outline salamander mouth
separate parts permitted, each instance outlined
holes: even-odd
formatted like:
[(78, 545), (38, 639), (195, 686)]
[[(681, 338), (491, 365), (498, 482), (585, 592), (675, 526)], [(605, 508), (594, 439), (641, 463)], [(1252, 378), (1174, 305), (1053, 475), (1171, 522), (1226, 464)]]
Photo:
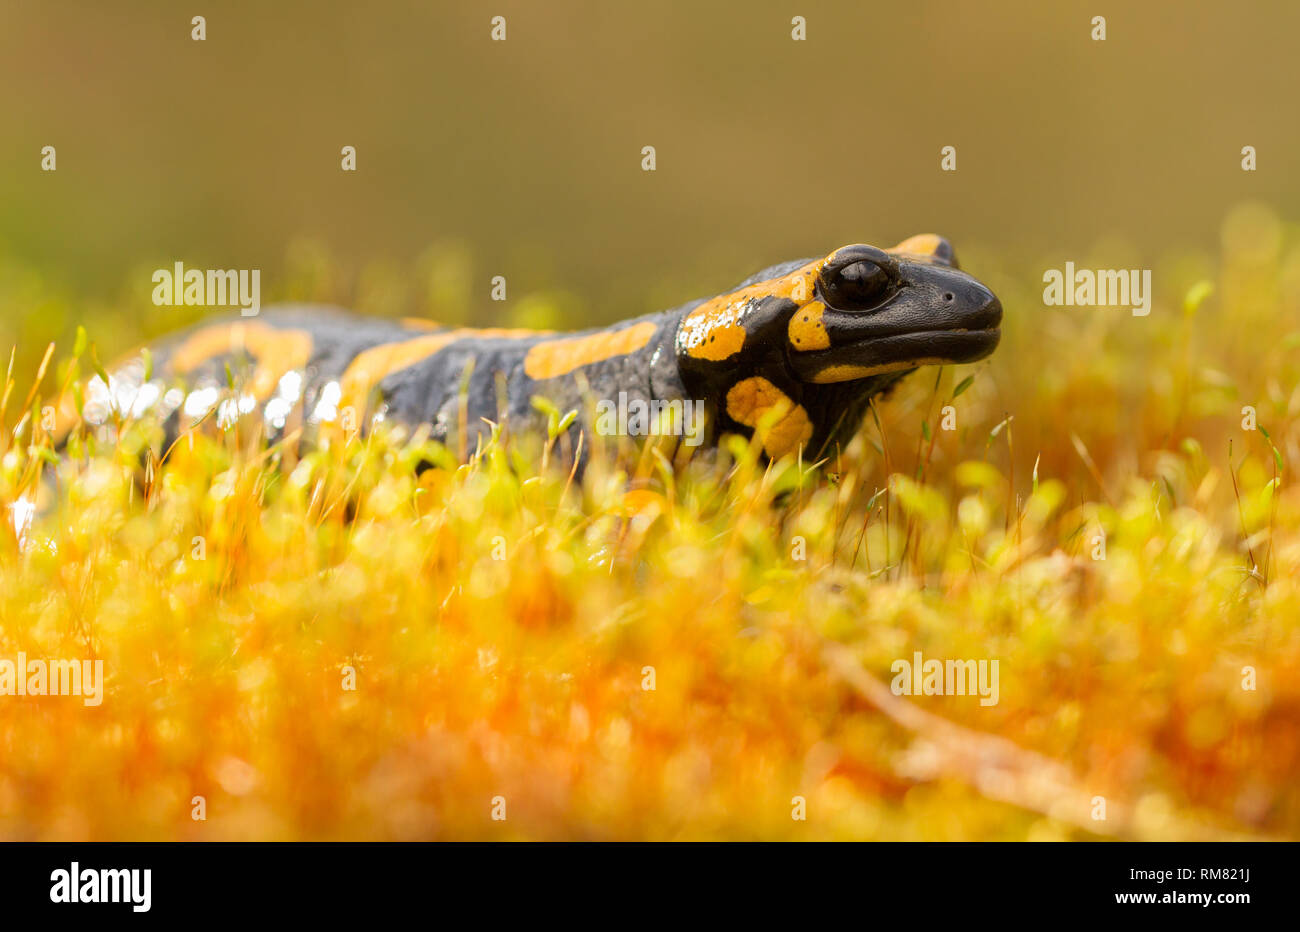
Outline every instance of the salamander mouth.
[(905, 311), (871, 313), (837, 311), (828, 307), (822, 318), (831, 345), (823, 349), (789, 354), (795, 374), (803, 381), (817, 383), (839, 382), (929, 365), (972, 363), (991, 354), (999, 343), (1002, 311), (998, 298), (978, 284), (943, 304), (944, 312), (921, 315)]

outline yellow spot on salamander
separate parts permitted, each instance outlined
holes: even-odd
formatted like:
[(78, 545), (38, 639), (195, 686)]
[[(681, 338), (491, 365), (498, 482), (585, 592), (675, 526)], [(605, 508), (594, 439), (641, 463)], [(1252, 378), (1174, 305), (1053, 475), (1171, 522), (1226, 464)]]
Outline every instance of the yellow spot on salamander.
[(534, 380), (544, 380), (568, 374), (585, 365), (634, 352), (647, 345), (658, 329), (658, 325), (649, 320), (626, 328), (579, 337), (550, 341), (538, 344), (528, 351), (524, 365), (525, 373)]
[(415, 365), (454, 343), (464, 339), (516, 339), (536, 336), (539, 331), (504, 328), (475, 329), (464, 328), (454, 330), (442, 331), (396, 342), (380, 344), (363, 351), (355, 356), (339, 379), (340, 394), (339, 409), (350, 406), (361, 413), (372, 390), (387, 376)]
[(873, 366), (865, 366), (854, 364), (845, 364), (829, 365), (815, 374), (810, 381), (819, 384), (824, 384), (855, 380), (884, 373), (915, 368), (927, 365), (944, 365), (948, 361), (938, 358), (920, 358)]
[(908, 238), (891, 248), (886, 252), (926, 259), (946, 265), (955, 264), (950, 260), (953, 254), (951, 245), (943, 238), (935, 234), (919, 234)]
[(774, 459), (791, 452), (809, 441), (813, 432), (813, 426), (804, 408), (796, 403), (766, 378), (756, 376), (739, 381), (727, 392), (726, 405), (729, 416), (739, 423), (754, 428), (758, 433), (768, 456)]
[(830, 340), (825, 328), (822, 318), (825, 307), (821, 302), (812, 301), (797, 311), (791, 319), (788, 329), (788, 340), (793, 349), (797, 351), (805, 351), (827, 349), (830, 345)]
[(186, 375), (205, 362), (218, 357), (245, 352), (255, 361), (255, 371), (247, 391), (260, 401), (270, 397), (280, 378), (287, 372), (305, 367), (311, 357), (313, 342), (312, 335), (305, 330), (276, 328), (257, 321), (240, 321), (202, 328), (186, 339), (171, 355), (169, 365), (178, 375)]
[(702, 342), (688, 350), (691, 357), (715, 361), (724, 360), (736, 354), (743, 348), (746, 333), (742, 325), (735, 322), (714, 327)]
[(349, 407), (358, 408), (365, 403), (370, 392), (384, 377), (426, 359), (460, 338), (455, 330), (431, 334), (400, 342), (377, 345), (361, 352), (350, 363), (339, 380), (340, 394), (339, 408)]
[(705, 301), (684, 317), (678, 330), (677, 341), (678, 350), (694, 358), (715, 361), (727, 359), (742, 350), (746, 337), (745, 319), (756, 302), (768, 297), (783, 298), (801, 306), (812, 297), (818, 273), (826, 260), (822, 259), (809, 263), (782, 277), (759, 282), (736, 291)]

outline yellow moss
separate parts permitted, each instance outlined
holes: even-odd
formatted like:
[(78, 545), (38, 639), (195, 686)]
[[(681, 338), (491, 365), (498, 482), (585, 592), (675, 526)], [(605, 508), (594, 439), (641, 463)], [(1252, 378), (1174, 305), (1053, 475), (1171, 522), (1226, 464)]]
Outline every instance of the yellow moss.
[[(825, 468), (763, 462), (744, 441), (671, 472), (596, 455), (578, 480), (558, 463), (543, 471), (523, 437), (459, 469), (435, 446), (399, 430), (312, 451), (236, 444), (236, 431), (182, 441), (161, 473), (146, 481), (126, 452), (153, 434), (131, 423), (120, 446), (75, 433), (54, 484), (35, 481), (47, 442), (9, 412), (0, 454), (0, 658), (102, 659), (103, 703), (91, 708), (75, 697), (0, 696), (0, 839), (624, 838), (933, 839), (1300, 837), (1300, 501), (1289, 468), (1300, 447), (1300, 358), (1276, 328), (1287, 318), (1276, 280), (1275, 225), (1245, 212), (1224, 233), (1230, 248), (1202, 313), (1176, 313), (1186, 289), (1209, 274), (1199, 267), (1139, 322), (1080, 311), (1014, 312), (1019, 278), (992, 283), (1008, 307), (1003, 345), (989, 363), (964, 372), (914, 376)], [(840, 645), (858, 668), (887, 686), (899, 659), (998, 659), (999, 703), (952, 695), (894, 697), (973, 734), (1009, 741), (1062, 768), (1067, 782), (1026, 781), (1010, 802), (969, 770), (980, 759), (869, 702), (828, 659)], [(755, 379), (727, 399), (734, 418), (764, 430), (769, 452), (789, 449), (807, 430), (775, 386)], [(22, 504), (44, 487), (45, 506), (28, 524)], [(1107, 797), (1107, 821), (1089, 818), (1092, 795)], [(508, 821), (491, 820), (490, 798), (507, 797)], [(951, 403), (958, 428), (940, 429), (938, 410)], [(1268, 435), (1241, 427), (1246, 403)], [(807, 820), (792, 819), (792, 798), (803, 797)], [(196, 795), (205, 798), (206, 821), (191, 818)]]

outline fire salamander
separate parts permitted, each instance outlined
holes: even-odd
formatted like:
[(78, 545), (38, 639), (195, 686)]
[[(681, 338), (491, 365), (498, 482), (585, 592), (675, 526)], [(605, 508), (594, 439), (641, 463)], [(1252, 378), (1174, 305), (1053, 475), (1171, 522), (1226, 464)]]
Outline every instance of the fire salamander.
[[(522, 330), (444, 328), (426, 322), (368, 319), (327, 307), (290, 306), (255, 317), (200, 325), (151, 347), (152, 371), (146, 382), (143, 354), (113, 373), (107, 386), (96, 377), (87, 388), (82, 415), (89, 426), (111, 422), (113, 410), (136, 416), (152, 411), (166, 421), (171, 435), (212, 414), (222, 424), (257, 418), (272, 439), (296, 428), (364, 430), (381, 419), (431, 427), (434, 436), (463, 458), (473, 451), (487, 419), (516, 430), (541, 418), (532, 400), (543, 395), (560, 410), (592, 411), (592, 401), (626, 405), (689, 401), (704, 406), (707, 444), (724, 432), (758, 433), (764, 452), (773, 459), (803, 449), (805, 457), (816, 458), (857, 431), (871, 399), (918, 366), (971, 362), (992, 353), (999, 340), (1001, 305), (990, 289), (959, 269), (950, 243), (936, 235), (919, 235), (886, 250), (867, 245), (846, 245), (824, 257), (775, 265), (723, 294), (599, 329), (564, 334)], [(590, 416), (574, 422), (573, 431), (592, 427)]]

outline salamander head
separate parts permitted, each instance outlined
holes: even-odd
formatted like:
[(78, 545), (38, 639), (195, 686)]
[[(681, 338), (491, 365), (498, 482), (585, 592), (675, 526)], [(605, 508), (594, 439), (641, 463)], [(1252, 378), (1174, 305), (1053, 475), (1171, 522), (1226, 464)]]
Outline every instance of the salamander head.
[(702, 303), (685, 316), (678, 331), (677, 352), (684, 369), (698, 371), (719, 362), (731, 367), (772, 366), (772, 351), (779, 347), (787, 370), (798, 382), (820, 384), (842, 382), (913, 369), (921, 365), (969, 363), (992, 353), (1000, 338), (1001, 304), (988, 288), (958, 268), (951, 245), (941, 237), (927, 234), (913, 237), (886, 251), (869, 245), (846, 245), (823, 258), (774, 268), (743, 284), (739, 289)]
[(692, 398), (711, 399), (722, 416), (723, 430), (750, 429), (763, 434), (763, 449), (773, 459), (807, 446), (817, 457), (835, 437), (854, 429), (868, 400), (913, 369), (923, 365), (973, 362), (991, 353), (1000, 339), (1001, 303), (984, 285), (957, 268), (951, 245), (938, 236), (914, 236), (888, 251), (865, 245), (844, 246), (825, 257), (772, 267), (727, 293), (696, 304), (684, 313), (676, 330), (675, 363), (683, 385)]
[(925, 235), (910, 238), (887, 252), (864, 244), (842, 247), (823, 260), (818, 271), (814, 298), (798, 308), (787, 326), (788, 350), (791, 366), (801, 381), (817, 383), (840, 382), (932, 364), (968, 363), (989, 355), (999, 343), (1002, 311), (999, 300), (979, 281), (958, 269), (951, 245), (939, 236)]

